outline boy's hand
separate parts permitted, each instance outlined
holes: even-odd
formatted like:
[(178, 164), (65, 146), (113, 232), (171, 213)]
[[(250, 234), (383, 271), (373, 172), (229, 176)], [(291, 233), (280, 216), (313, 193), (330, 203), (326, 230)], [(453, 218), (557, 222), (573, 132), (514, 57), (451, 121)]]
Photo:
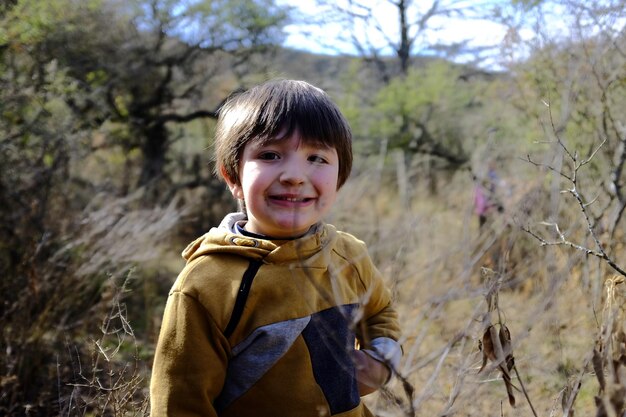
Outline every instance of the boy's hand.
[(388, 379), (390, 375), (390, 372), (386, 365), (373, 358), (366, 353), (360, 350), (354, 350), (354, 358), (357, 374), (358, 387), (360, 396), (364, 396), (372, 393), (382, 386)]

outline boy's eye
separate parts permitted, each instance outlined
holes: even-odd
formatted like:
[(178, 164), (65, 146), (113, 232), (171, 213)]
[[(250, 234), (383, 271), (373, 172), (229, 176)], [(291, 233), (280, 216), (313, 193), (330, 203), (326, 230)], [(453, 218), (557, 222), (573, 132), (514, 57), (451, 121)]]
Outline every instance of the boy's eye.
[(311, 155), (308, 159), (309, 161), (314, 163), (318, 163), (322, 164), (323, 163), (327, 163), (327, 159), (319, 155)]
[(277, 154), (279, 153), (266, 151), (260, 154), (259, 154), (258, 158), (262, 160), (275, 160), (279, 158), (279, 155)]

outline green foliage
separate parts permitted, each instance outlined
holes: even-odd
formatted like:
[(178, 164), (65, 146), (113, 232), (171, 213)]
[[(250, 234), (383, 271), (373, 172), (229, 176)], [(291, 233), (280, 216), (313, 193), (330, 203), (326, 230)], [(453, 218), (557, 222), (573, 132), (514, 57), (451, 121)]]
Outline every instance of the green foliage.
[(436, 61), (421, 68), (412, 68), (405, 78), (396, 78), (378, 93), (375, 103), (374, 111), (381, 115), (381, 123), (378, 124), (374, 133), (381, 136), (391, 137), (397, 134), (402, 128), (402, 124), (408, 120), (413, 123), (424, 124), (430, 120), (432, 114), (445, 111), (455, 110), (467, 105), (469, 96), (457, 83), (460, 71), (450, 64), (443, 61)]
[[(202, 26), (202, 30), (198, 30), (194, 41), (201, 43), (197, 36), (204, 37), (211, 34), (213, 43), (222, 44), (227, 49), (236, 49), (242, 47), (252, 47), (280, 43), (282, 36), (280, 27), (287, 17), (286, 13), (280, 8), (276, 6), (273, 0), (250, 1), (246, 0), (237, 0), (233, 1), (198, 1), (189, 6), (185, 14), (187, 18), (191, 18), (196, 21), (195, 25)], [(180, 36), (184, 38), (188, 35), (184, 31)]]
[(90, 0), (86, 1), (74, 0), (52, 0), (48, 1), (26, 0), (19, 0), (3, 17), (4, 25), (0, 26), (0, 44), (10, 43), (13, 47), (35, 45), (45, 41), (51, 32), (58, 30), (59, 26), (63, 24), (63, 30), (67, 32), (74, 32), (79, 28), (79, 23), (75, 18), (86, 12), (91, 12), (98, 9), (102, 6), (102, 0)]
[(512, 0), (511, 3), (515, 6), (519, 5), (523, 6), (526, 11), (528, 11), (546, 2), (543, 0)]
[(407, 151), (429, 153), (457, 163), (465, 158), (464, 139), (472, 132), (466, 132), (462, 122), (464, 115), (471, 111), (470, 107), (475, 96), (474, 86), (461, 80), (462, 68), (441, 60), (435, 60), (422, 67), (412, 68), (406, 76), (393, 79), (390, 83), (379, 90), (374, 98), (372, 107), (363, 114), (363, 118), (369, 120), (369, 136), (375, 138), (388, 138), (390, 148), (401, 148)]
[(371, 128), (369, 118), (364, 116), (366, 110), (373, 100), (369, 90), (366, 87), (367, 80), (363, 79), (362, 73), (363, 68), (362, 63), (357, 60), (353, 60), (341, 74), (341, 84), (343, 91), (341, 95), (337, 98), (337, 102), (348, 121), (352, 129), (353, 135), (356, 139), (356, 146), (361, 145), (364, 138), (370, 137), (369, 132)]
[(165, 0), (149, 3), (144, 0), (133, 0), (130, 4), (137, 15), (140, 30), (146, 34), (161, 30), (173, 37), (179, 38), (188, 43), (206, 48), (213, 48), (234, 51), (242, 48), (255, 48), (280, 43), (282, 36), (281, 28), (287, 18), (286, 8), (276, 5), (275, 0), (237, 0), (233, 1), (215, 0), (211, 1), (197, 0), (182, 2), (175, 0)]

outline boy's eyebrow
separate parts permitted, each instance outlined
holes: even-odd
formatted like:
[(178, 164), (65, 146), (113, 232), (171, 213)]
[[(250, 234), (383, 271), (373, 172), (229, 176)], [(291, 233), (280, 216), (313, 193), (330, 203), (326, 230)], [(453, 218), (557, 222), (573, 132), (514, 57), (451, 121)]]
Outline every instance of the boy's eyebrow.
[(310, 144), (306, 146), (308, 147), (318, 149), (326, 151), (331, 151), (336, 148), (329, 146), (325, 144)]
[[(249, 142), (250, 145), (254, 145), (256, 147), (263, 147), (268, 146), (274, 144), (281, 144), (287, 141), (288, 137), (272, 137), (268, 138), (259, 140), (253, 140)], [(308, 147), (313, 147), (323, 149), (336, 149), (336, 147), (322, 140), (313, 139), (309, 138), (301, 138), (300, 143)]]

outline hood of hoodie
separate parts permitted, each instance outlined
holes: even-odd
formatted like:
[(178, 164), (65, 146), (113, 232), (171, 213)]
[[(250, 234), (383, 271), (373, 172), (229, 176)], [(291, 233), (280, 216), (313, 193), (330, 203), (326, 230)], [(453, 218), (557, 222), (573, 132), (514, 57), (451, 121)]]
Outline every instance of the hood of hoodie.
[(213, 228), (207, 233), (190, 243), (182, 253), (184, 259), (189, 262), (201, 256), (213, 254), (230, 254), (240, 256), (249, 259), (261, 260), (268, 264), (286, 264), (297, 263), (311, 267), (323, 267), (327, 264), (330, 253), (338, 236), (337, 231), (332, 225), (321, 223), (314, 226), (311, 232), (300, 238), (289, 240), (271, 240), (259, 239), (242, 235), (235, 232), (235, 224), (239, 221), (244, 220), (246, 216), (241, 213), (232, 213), (227, 215), (218, 227)]

